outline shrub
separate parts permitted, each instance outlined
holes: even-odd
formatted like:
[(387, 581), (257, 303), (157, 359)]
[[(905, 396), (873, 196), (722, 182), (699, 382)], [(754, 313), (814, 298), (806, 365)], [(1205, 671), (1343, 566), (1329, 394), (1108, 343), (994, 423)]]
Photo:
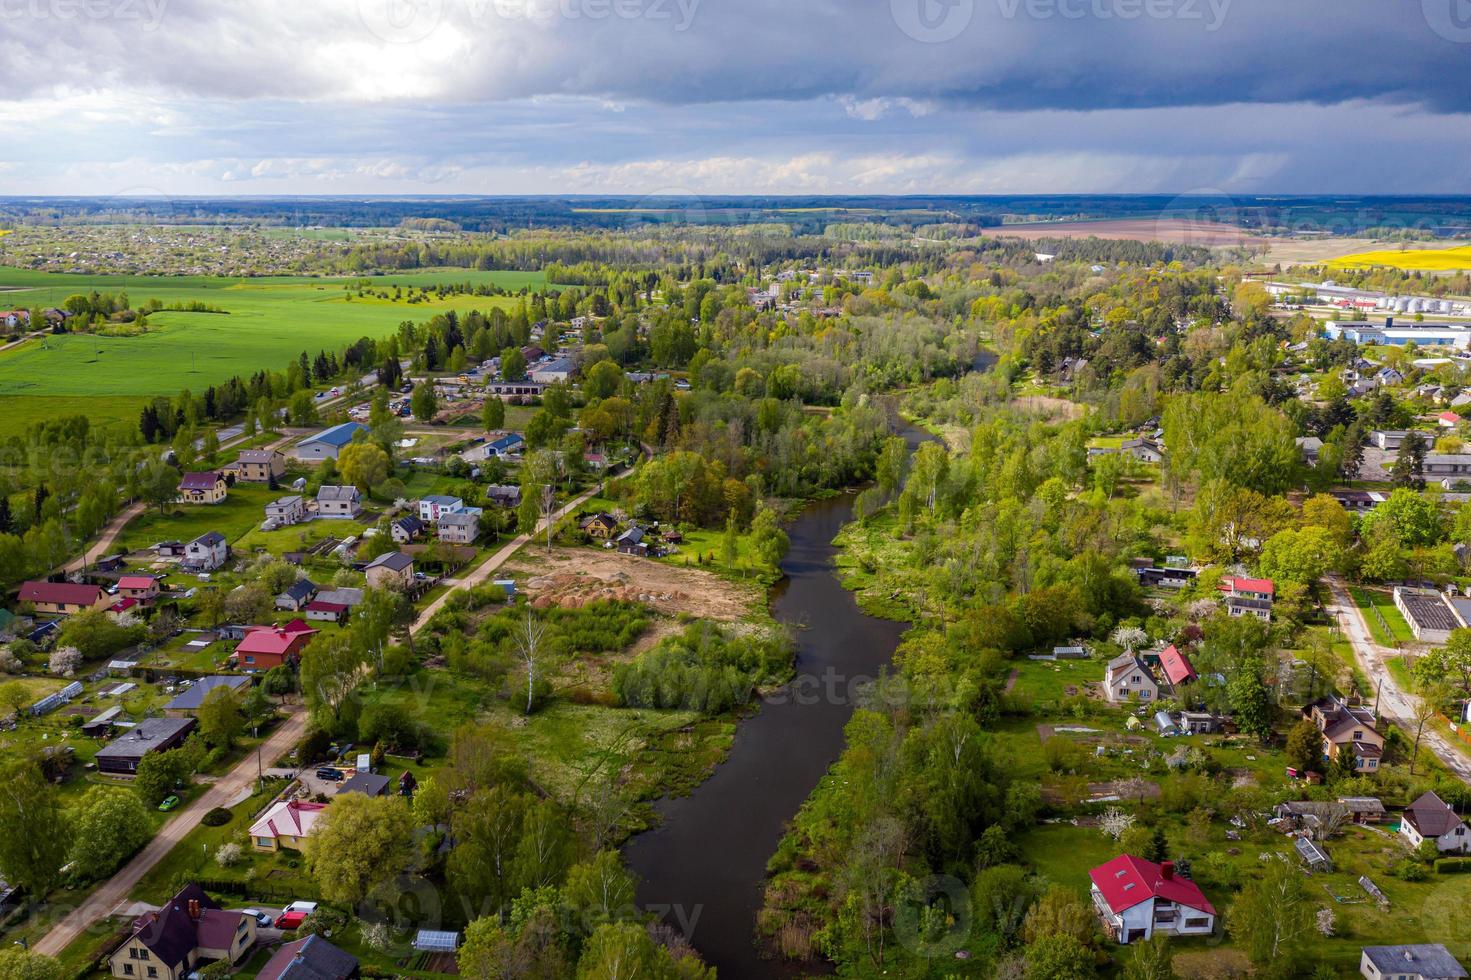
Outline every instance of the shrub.
[(217, 807), (210, 810), (201, 818), (201, 822), (206, 826), (215, 827), (223, 826), (232, 820), (233, 815), (229, 809), (221, 807)]
[(1471, 857), (1450, 857), (1437, 859), (1434, 863), (1434, 869), (1437, 874), (1447, 874), (1471, 872)]
[(1410, 859), (1403, 859), (1394, 867), (1394, 874), (1403, 880), (1409, 882), (1418, 882), (1423, 881), (1428, 877), (1429, 873), (1423, 863)]
[(229, 842), (218, 848), (215, 855), (217, 863), (222, 867), (232, 867), (240, 861), (242, 856), (242, 849), (239, 843)]

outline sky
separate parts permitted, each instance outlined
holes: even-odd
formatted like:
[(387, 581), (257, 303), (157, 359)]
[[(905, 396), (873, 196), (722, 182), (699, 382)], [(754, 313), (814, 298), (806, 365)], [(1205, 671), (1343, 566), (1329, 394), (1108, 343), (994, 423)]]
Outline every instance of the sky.
[(545, 194), (1012, 194), (1043, 193), (1398, 194), (1471, 193), (1471, 0), (0, 0), (0, 195)]

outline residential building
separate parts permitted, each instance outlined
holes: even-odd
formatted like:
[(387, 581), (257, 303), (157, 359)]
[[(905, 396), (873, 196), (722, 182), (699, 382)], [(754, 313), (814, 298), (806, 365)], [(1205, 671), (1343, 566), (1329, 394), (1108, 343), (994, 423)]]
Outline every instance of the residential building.
[(291, 661), (299, 660), (301, 652), (317, 632), (300, 619), (295, 619), (281, 627), (255, 626), (249, 628), (231, 656), (242, 671), (266, 671)]
[(1360, 973), (1367, 980), (1463, 980), (1469, 974), (1442, 943), (1363, 947), (1361, 952)]
[(441, 515), (437, 523), (438, 539), (446, 543), (468, 545), (473, 544), (479, 535), (479, 511), (463, 510)]
[(349, 793), (360, 793), (370, 796), (388, 796), (391, 780), (386, 776), (381, 774), (368, 772), (356, 772), (345, 781), (337, 790), (338, 795)]
[(1111, 660), (1107, 665), (1104, 682), (1106, 698), (1111, 702), (1154, 701), (1158, 699), (1159, 687), (1146, 665), (1133, 653), (1125, 653)]
[(250, 686), (250, 678), (242, 675), (214, 675), (196, 679), (185, 689), (164, 706), (165, 713), (171, 717), (185, 717), (198, 710), (210, 693), (217, 689), (223, 689), (235, 692), (242, 692)]
[(1120, 856), (1090, 871), (1092, 900), (1110, 937), (1123, 944), (1150, 940), (1155, 933), (1170, 935), (1210, 935), (1214, 929), (1216, 911), (1194, 882), (1177, 876), (1172, 862), (1156, 863), (1128, 855)]
[(413, 557), (401, 552), (390, 552), (378, 556), (370, 561), (364, 568), (368, 586), (375, 588), (401, 588), (410, 585), (413, 580)]
[(224, 474), (218, 471), (184, 473), (178, 485), (179, 496), (176, 501), (187, 504), (217, 504), (225, 501), (228, 491), (228, 485)]
[(95, 759), (99, 772), (117, 775), (134, 775), (141, 759), (150, 753), (177, 748), (194, 729), (197, 723), (192, 717), (182, 718), (148, 718), (119, 735), (96, 753)]
[(1250, 615), (1269, 622), (1275, 594), (1275, 584), (1269, 579), (1258, 579), (1239, 576), (1227, 576), (1222, 578), (1218, 588), (1223, 592), (1227, 609), (1229, 615), (1235, 617)]
[(102, 588), (96, 585), (61, 582), (37, 581), (26, 581), (21, 585), (18, 596), (20, 602), (33, 606), (38, 615), (70, 615), (109, 604), (113, 601)]
[(1377, 731), (1375, 715), (1367, 709), (1352, 706), (1334, 696), (1330, 695), (1304, 706), (1302, 714), (1314, 721), (1324, 736), (1323, 757), (1327, 763), (1335, 763), (1343, 752), (1353, 753), (1355, 772), (1371, 774), (1378, 770), (1385, 743), (1384, 736)]
[(1387, 816), (1387, 810), (1380, 799), (1372, 797), (1341, 797), (1336, 801), (1345, 807), (1349, 812), (1353, 821), (1360, 824), (1376, 824), (1384, 822)]
[(323, 600), (319, 598), (306, 604), (302, 611), (307, 620), (334, 622), (340, 624), (345, 621), (350, 612), (350, 607), (345, 604)]
[(1307, 437), (1297, 437), (1296, 442), (1304, 461), (1308, 466), (1317, 466), (1323, 444), (1322, 440), (1314, 435)]
[(310, 802), (292, 799), (278, 801), (267, 809), (251, 826), (249, 832), (253, 849), (264, 852), (275, 852), (283, 849), (301, 851), (304, 840), (312, 831), (328, 804)]
[(645, 557), (649, 554), (649, 546), (645, 540), (645, 532), (642, 528), (635, 526), (627, 529), (617, 536), (615, 540), (616, 546), (619, 553)]
[(519, 506), (521, 498), (520, 486), (491, 485), (486, 487), (484, 493), (488, 502), (504, 507), (515, 508)]
[(196, 572), (210, 572), (222, 567), (229, 558), (230, 550), (228, 542), (220, 532), (210, 531), (190, 541), (185, 547), (182, 566), (185, 570)]
[(583, 520), (579, 527), (592, 538), (600, 540), (607, 540), (613, 537), (618, 531), (618, 521), (612, 515), (605, 513), (597, 513)]
[(1165, 679), (1172, 688), (1177, 688), (1183, 684), (1190, 683), (1198, 679), (1198, 675), (1188, 657), (1172, 644), (1160, 652), (1160, 667)]
[(594, 473), (599, 473), (606, 469), (608, 461), (605, 454), (597, 452), (585, 452), (583, 455), (583, 461), (588, 470)]
[(443, 514), (458, 512), (464, 508), (463, 500), (458, 497), (443, 495), (431, 495), (421, 498), (418, 504), (418, 516), (421, 521), (430, 524), (436, 524)]
[(1451, 632), (1461, 625), (1453, 608), (1438, 591), (1395, 587), (1393, 597), (1395, 605), (1403, 615), (1411, 631), (1417, 639), (1423, 642), (1439, 644), (1447, 641)]
[(285, 475), (285, 455), (275, 449), (249, 449), (240, 451), (235, 464), (236, 478), (242, 481), (268, 483)]
[(306, 510), (304, 498), (299, 495), (288, 495), (280, 498), (266, 505), (264, 510), (267, 521), (277, 527), (288, 526), (303, 522), (306, 518)]
[(1400, 833), (1413, 849), (1425, 841), (1433, 841), (1439, 853), (1466, 853), (1471, 850), (1471, 834), (1462, 818), (1436, 794), (1428, 791), (1415, 800), (1402, 814)]
[(368, 428), (357, 422), (347, 422), (326, 429), (296, 446), (295, 455), (301, 460), (310, 460), (337, 459), (341, 449), (350, 444), (359, 433), (367, 434)]
[(1158, 464), (1165, 460), (1164, 448), (1155, 440), (1144, 438), (1135, 438), (1123, 441), (1120, 446), (1120, 452), (1129, 455), (1142, 462)]
[(390, 533), (394, 542), (398, 544), (409, 544), (422, 537), (426, 529), (425, 523), (417, 517), (412, 515), (405, 515), (392, 521), (390, 527)]
[(135, 920), (131, 934), (109, 957), (109, 973), (118, 980), (183, 980), (205, 961), (224, 961), (232, 965), (240, 963), (257, 941), (257, 923), (254, 918), (239, 911), (225, 911), (197, 885), (191, 884), (172, 897), (162, 908), (144, 914)]
[(364, 589), (349, 587), (320, 591), (317, 596), (317, 601), (340, 604), (350, 609), (361, 604), (364, 598)]
[(350, 980), (359, 974), (359, 962), (356, 957), (342, 950), (320, 935), (308, 935), (280, 946), (257, 975), (256, 980)]
[(316, 585), (307, 578), (298, 578), (280, 594), (275, 598), (276, 609), (295, 612), (300, 611), (317, 595), (318, 589)]
[(149, 603), (157, 599), (160, 593), (160, 584), (157, 578), (147, 575), (124, 575), (117, 580), (117, 593), (120, 597), (135, 599), (142, 603)]
[(361, 494), (356, 486), (325, 485), (320, 488), (316, 499), (318, 517), (333, 519), (356, 519), (361, 513)]
[(1436, 418), (1438, 425), (1444, 428), (1456, 428), (1462, 421), (1461, 416), (1455, 412), (1447, 410), (1438, 414)]

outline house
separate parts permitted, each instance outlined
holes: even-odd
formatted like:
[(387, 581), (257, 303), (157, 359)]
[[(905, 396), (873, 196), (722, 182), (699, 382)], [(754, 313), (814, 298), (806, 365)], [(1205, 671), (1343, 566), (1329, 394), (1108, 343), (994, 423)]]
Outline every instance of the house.
[(1302, 713), (1316, 724), (1324, 737), (1323, 756), (1326, 761), (1335, 762), (1343, 752), (1352, 752), (1355, 761), (1354, 770), (1360, 773), (1372, 773), (1378, 770), (1385, 743), (1384, 736), (1377, 731), (1375, 715), (1366, 709), (1351, 706), (1334, 696), (1330, 695), (1304, 706)]
[(250, 686), (250, 678), (239, 675), (215, 675), (199, 678), (164, 706), (165, 713), (171, 717), (184, 717), (198, 710), (210, 693), (218, 688), (236, 692), (242, 691)]
[(130, 775), (136, 772), (138, 764), (148, 753), (166, 751), (179, 747), (195, 727), (197, 722), (192, 718), (150, 718), (139, 723), (97, 751), (95, 759), (99, 772), (117, 775)]
[(1159, 655), (1160, 663), (1160, 668), (1166, 680), (1172, 688), (1176, 688), (1184, 684), (1193, 682), (1198, 679), (1198, 675), (1187, 656), (1181, 652), (1172, 644), (1164, 649)]
[(1258, 579), (1239, 576), (1224, 576), (1217, 587), (1224, 593), (1228, 614), (1234, 617), (1250, 615), (1269, 622), (1275, 593), (1275, 584), (1269, 579)]
[(1158, 566), (1149, 558), (1142, 557), (1130, 560), (1130, 569), (1136, 576), (1141, 587), (1146, 588), (1160, 587), (1174, 589), (1186, 588), (1192, 586), (1198, 576), (1198, 571), (1192, 568), (1172, 565)]
[(224, 474), (218, 471), (184, 473), (178, 485), (179, 496), (176, 501), (187, 504), (219, 504), (227, 498), (228, 486)]
[(1209, 712), (1183, 711), (1178, 713), (1178, 727), (1184, 732), (1190, 734), (1210, 734), (1222, 731), (1223, 725), (1221, 718)]
[(342, 605), (350, 609), (361, 604), (364, 598), (364, 589), (353, 587), (319, 591), (316, 601), (333, 603)]
[(1393, 591), (1394, 603), (1402, 614), (1416, 639), (1428, 643), (1443, 643), (1447, 641), (1452, 631), (1461, 625), (1452, 607), (1438, 591), (1396, 587)]
[(359, 962), (356, 957), (342, 950), (320, 935), (308, 935), (280, 946), (257, 975), (257, 980), (350, 980), (358, 975)]
[(343, 783), (337, 790), (338, 795), (352, 792), (361, 793), (370, 796), (388, 796), (391, 780), (386, 776), (381, 774), (368, 772), (356, 772)]
[(1442, 943), (1362, 947), (1360, 973), (1367, 980), (1461, 980), (1469, 974)]
[(390, 533), (394, 542), (398, 544), (409, 544), (416, 540), (423, 535), (426, 529), (425, 523), (415, 516), (405, 515), (392, 521), (390, 525)]
[(407, 587), (413, 581), (413, 557), (401, 552), (389, 552), (373, 558), (364, 568), (368, 586), (375, 588)]
[(300, 611), (317, 595), (318, 587), (307, 578), (298, 578), (280, 594), (275, 598), (276, 609), (295, 612)]
[(1107, 665), (1104, 682), (1107, 700), (1114, 702), (1126, 702), (1132, 700), (1153, 701), (1158, 699), (1158, 685), (1144, 663), (1135, 654), (1125, 653), (1111, 660)]
[(443, 514), (438, 521), (438, 539), (447, 543), (469, 545), (474, 543), (479, 533), (479, 512), (466, 510)]
[(1121, 944), (1148, 940), (1157, 932), (1169, 935), (1208, 935), (1213, 932), (1216, 912), (1194, 881), (1176, 877), (1173, 862), (1155, 863), (1128, 855), (1120, 856), (1090, 871), (1091, 896), (1109, 934)]
[(595, 539), (606, 540), (614, 536), (618, 529), (618, 522), (613, 516), (606, 513), (598, 513), (583, 520), (579, 525), (580, 529)]
[(1120, 446), (1121, 452), (1132, 456), (1139, 461), (1158, 464), (1163, 462), (1165, 458), (1163, 447), (1153, 440), (1144, 438), (1136, 438), (1123, 441)]
[(128, 612), (133, 609), (138, 608), (141, 604), (136, 598), (126, 597), (117, 600), (105, 609), (112, 617), (117, 622), (120, 615)]
[(458, 497), (443, 495), (430, 495), (422, 498), (419, 502), (419, 508), (418, 515), (420, 520), (429, 524), (436, 524), (442, 515), (461, 511), (464, 507), (463, 500)]
[(255, 626), (249, 628), (231, 656), (242, 671), (265, 671), (299, 659), (301, 652), (317, 632), (302, 620), (296, 619), (281, 627)]
[(486, 487), (484, 492), (487, 501), (498, 506), (514, 508), (519, 506), (521, 498), (520, 486), (491, 485)]
[(209, 531), (189, 542), (185, 548), (182, 564), (183, 569), (194, 572), (211, 572), (223, 566), (230, 556), (230, 547), (223, 535), (215, 531)]
[(1437, 851), (1441, 853), (1466, 853), (1471, 850), (1471, 834), (1462, 818), (1436, 794), (1428, 791), (1415, 800), (1402, 814), (1400, 833), (1413, 849), (1425, 841), (1434, 841)]
[(53, 615), (70, 615), (109, 604), (113, 601), (102, 588), (95, 585), (31, 580), (23, 583), (18, 594), (19, 602), (32, 605), (38, 614)]
[(1302, 455), (1304, 462), (1309, 466), (1317, 466), (1323, 443), (1320, 438), (1313, 436), (1295, 438), (1296, 443)]
[(627, 529), (616, 537), (616, 546), (619, 553), (645, 557), (649, 554), (649, 545), (644, 541), (645, 533), (643, 529), (635, 526)]
[(356, 422), (346, 422), (327, 429), (297, 445), (295, 453), (299, 459), (310, 460), (337, 459), (340, 450), (350, 444), (359, 433), (366, 435), (369, 431), (366, 426)]
[(361, 494), (356, 486), (325, 485), (320, 488), (316, 498), (318, 517), (333, 519), (355, 519), (361, 512)]
[(1447, 410), (1438, 414), (1436, 418), (1438, 425), (1445, 428), (1454, 428), (1460, 424), (1462, 420), (1461, 416), (1455, 412)]
[(264, 509), (267, 521), (277, 527), (288, 526), (303, 522), (306, 518), (306, 509), (304, 499), (299, 495), (287, 495), (267, 504)]
[(302, 611), (307, 620), (334, 622), (340, 624), (345, 621), (350, 612), (350, 607), (346, 604), (322, 600), (318, 598), (306, 604)]
[(595, 473), (599, 473), (606, 469), (607, 465), (607, 458), (603, 453), (593, 452), (585, 452), (583, 455), (583, 463), (589, 470)]
[(109, 973), (119, 980), (182, 980), (204, 961), (223, 961), (233, 965), (238, 964), (257, 941), (257, 923), (254, 917), (239, 911), (222, 910), (198, 885), (189, 884), (159, 909), (146, 913), (135, 920), (130, 935), (109, 957)]
[(122, 597), (134, 599), (142, 603), (149, 603), (157, 599), (160, 593), (160, 587), (159, 580), (153, 576), (141, 575), (124, 575), (117, 581), (117, 594)]
[(235, 464), (236, 479), (248, 482), (268, 483), (283, 476), (285, 472), (285, 455), (275, 449), (249, 449), (240, 451)]
[(293, 800), (279, 800), (267, 809), (251, 826), (249, 832), (253, 849), (264, 852), (274, 852), (284, 849), (300, 851), (305, 838), (310, 834), (328, 804)]

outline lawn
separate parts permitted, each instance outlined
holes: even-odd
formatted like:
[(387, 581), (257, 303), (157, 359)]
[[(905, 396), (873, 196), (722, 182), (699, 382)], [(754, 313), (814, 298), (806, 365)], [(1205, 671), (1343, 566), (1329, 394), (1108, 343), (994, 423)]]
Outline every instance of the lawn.
[[(1397, 647), (1403, 643), (1413, 643), (1415, 639), (1403, 616), (1395, 605), (1389, 593), (1354, 586), (1351, 590), (1355, 604), (1365, 613), (1364, 618), (1377, 643), (1383, 646)], [(1378, 610), (1380, 617), (1373, 614), (1374, 609)]]
[[(0, 435), (24, 432), (23, 420), (78, 413), (101, 420), (136, 420), (143, 396), (173, 395), (186, 388), (197, 392), (214, 383), (265, 368), (280, 370), (302, 350), (337, 349), (366, 335), (375, 339), (392, 334), (403, 319), (423, 320), (438, 312), (511, 307), (519, 299), (456, 294), (439, 301), (411, 303), (371, 298), (349, 300), (343, 287), (347, 281), (300, 277), (237, 279), (205, 277), (79, 276), (0, 267), (0, 287), (20, 287), (6, 293), (6, 303), (13, 308), (58, 307), (73, 293), (127, 291), (134, 306), (155, 298), (165, 305), (203, 303), (227, 313), (161, 311), (149, 317), (149, 332), (135, 337), (103, 337), (80, 334), (50, 335), (0, 355), (0, 398), (5, 398)], [(496, 284), (511, 290), (546, 285), (541, 273), (451, 269), (372, 278), (373, 289), (442, 283)], [(31, 407), (13, 396), (44, 397), (43, 407)]]
[(152, 508), (128, 524), (119, 538), (120, 550), (132, 551), (145, 549), (161, 541), (172, 540), (187, 542), (208, 531), (218, 531), (234, 544), (264, 520), (264, 505), (282, 495), (282, 491), (270, 489), (266, 484), (238, 483), (230, 488), (226, 501), (213, 505), (171, 505), (169, 512), (162, 515)]

